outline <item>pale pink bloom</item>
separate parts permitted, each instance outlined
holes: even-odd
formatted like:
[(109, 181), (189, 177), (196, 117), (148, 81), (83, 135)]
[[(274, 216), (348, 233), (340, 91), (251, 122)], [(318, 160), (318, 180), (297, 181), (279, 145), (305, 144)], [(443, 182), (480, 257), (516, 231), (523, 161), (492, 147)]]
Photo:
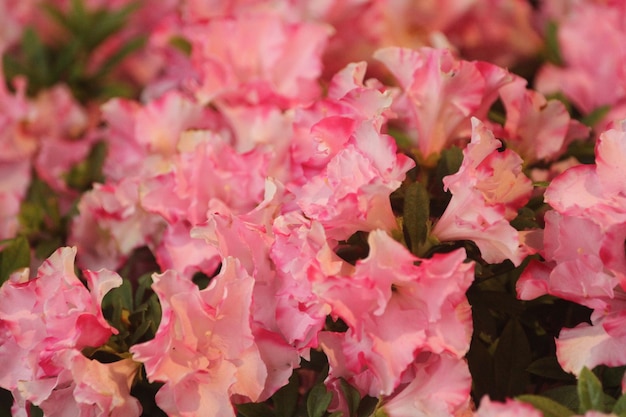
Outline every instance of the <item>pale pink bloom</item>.
[(104, 270), (98, 272), (84, 271), (91, 292), (83, 285), (74, 273), (74, 260), (77, 248), (59, 248), (40, 266), (35, 277), (27, 281), (6, 281), (0, 289), (0, 296), (4, 302), (0, 305), (0, 365), (3, 370), (0, 380), (0, 386), (10, 390), (17, 390), (20, 381), (34, 381), (49, 378), (55, 378), (63, 370), (63, 364), (58, 362), (58, 356), (69, 350), (80, 350), (88, 346), (97, 347), (103, 344), (113, 334), (118, 332), (105, 319), (100, 308), (103, 298), (109, 290), (122, 284), (122, 280), (117, 274)]
[(470, 309), (464, 294), (473, 279), (473, 265), (464, 263), (465, 253), (463, 249), (422, 260), (418, 267), (414, 264), (418, 261), (407, 249), (379, 229), (370, 233), (368, 240), (370, 251), (367, 258), (357, 262), (353, 275), (330, 277), (314, 285), (321, 298), (331, 305), (331, 316), (340, 318), (350, 327), (346, 333), (321, 332), (319, 336), (321, 347), (329, 358), (330, 368), (329, 379), (343, 377), (363, 392), (373, 396), (390, 395), (401, 382), (401, 377), (419, 352), (447, 353), (460, 359), (469, 348), (472, 329)]
[(390, 108), (392, 101), (391, 92), (385, 90), (376, 79), (364, 80), (367, 67), (365, 62), (351, 63), (333, 76), (328, 88), (328, 95), (326, 99), (317, 101), (311, 106), (305, 109), (296, 109), (293, 127), (294, 135), (291, 141), (291, 157), (293, 161), (291, 184), (298, 187), (307, 183), (309, 179), (323, 172), (331, 159), (343, 150), (361, 123), (366, 122), (373, 125), (378, 133), (392, 114)]
[(329, 162), (325, 169), (318, 175), (312, 178), (299, 190), (294, 190), (296, 201), (306, 216), (323, 224), (329, 237), (340, 240), (348, 237), (358, 230), (367, 231), (380, 228), (389, 231), (397, 227), (394, 215), (389, 202), (389, 195), (401, 185), (407, 171), (414, 166), (414, 162), (406, 156), (397, 153), (394, 140), (389, 136), (380, 134), (371, 123), (364, 122), (357, 126), (353, 134), (343, 148)]
[(546, 226), (543, 235), (543, 247), (540, 251), (546, 262), (532, 261), (522, 274), (517, 284), (518, 296), (523, 299), (531, 299), (546, 294), (551, 294), (592, 308), (591, 325), (584, 323), (572, 329), (563, 329), (557, 341), (557, 356), (562, 368), (577, 375), (584, 366), (591, 368), (601, 364), (616, 366), (626, 364), (626, 357), (615, 347), (624, 343), (623, 323), (626, 306), (626, 257), (623, 250), (623, 244), (626, 234), (625, 189), (620, 171), (626, 158), (624, 124), (620, 123), (613, 129), (601, 134), (596, 145), (596, 165), (581, 165), (572, 167), (552, 181), (545, 194), (545, 200), (555, 209), (545, 214)]
[(232, 146), (239, 154), (255, 151), (270, 155), (267, 176), (286, 183), (294, 176), (292, 166), (291, 149), (293, 145), (293, 131), (294, 111), (283, 111), (278, 107), (271, 105), (243, 106), (230, 106), (226, 104), (219, 104), (220, 115), (224, 118), (224, 123), (228, 125), (232, 131), (233, 141)]
[(28, 160), (9, 162), (0, 161), (0, 240), (12, 238), (16, 236), (20, 226), (19, 214), (21, 208), (21, 204), (25, 197), (31, 178), (31, 167)]
[[(28, 126), (32, 121), (34, 112), (32, 103), (26, 96), (26, 80), (23, 78), (17, 78), (12, 81), (15, 93), (10, 92), (4, 82), (0, 83), (0, 160), (5, 161), (12, 161), (28, 159), (34, 155), (38, 147), (38, 142), (36, 136), (29, 131)], [(4, 79), (4, 74), (0, 71), (1, 78)]]
[(93, 189), (83, 194), (78, 204), (78, 215), (72, 220), (69, 241), (80, 249), (78, 261), (79, 266), (93, 269), (106, 268), (114, 270), (121, 266), (133, 250), (146, 245), (153, 246), (160, 238), (160, 234), (164, 227), (164, 221), (158, 216), (149, 213), (140, 206), (138, 185), (135, 180), (129, 179), (119, 183), (95, 184)]
[(477, 411), (474, 415), (477, 417), (541, 417), (543, 416), (542, 412), (536, 409), (529, 404), (518, 401), (512, 399), (508, 399), (504, 402), (497, 402), (491, 401), (489, 397), (485, 396), (481, 400)]
[(323, 226), (318, 222), (307, 219), (297, 212), (290, 212), (276, 219), (273, 226), (274, 241), (269, 254), (276, 268), (275, 299), (276, 309), (275, 318), (277, 327), (289, 343), (300, 348), (317, 346), (317, 336), (324, 326), (326, 317), (330, 312), (330, 307), (318, 297), (314, 288), (317, 282), (322, 282), (329, 276), (350, 272), (351, 266), (333, 252), (333, 242), (328, 242)]
[(225, 206), (237, 213), (247, 212), (262, 201), (265, 188), (265, 173), (267, 169), (269, 155), (256, 151), (240, 154), (235, 151), (224, 136), (208, 130), (196, 130), (183, 133), (179, 145), (179, 153), (173, 157), (164, 171), (156, 175), (142, 180), (141, 189), (141, 204), (148, 211), (159, 214), (170, 223), (187, 220), (192, 226), (205, 222), (212, 206)]
[[(626, 47), (623, 41), (626, 29), (623, 22), (626, 11), (620, 1), (612, 3), (588, 1), (575, 1), (567, 8), (566, 14), (558, 18), (558, 40), (560, 53), (564, 63), (562, 68), (549, 63), (538, 72), (536, 84), (537, 90), (547, 94), (561, 91), (583, 114), (587, 114), (604, 105), (614, 106), (623, 103), (626, 97), (624, 65), (626, 61)], [(622, 113), (620, 118), (625, 117), (626, 113)], [(594, 24), (602, 21), (602, 25)], [(603, 126), (604, 121), (598, 125)]]
[(131, 352), (135, 360), (143, 362), (150, 381), (160, 381), (166, 383), (157, 395), (157, 404), (171, 415), (200, 415), (203, 410), (220, 410), (219, 415), (235, 416), (234, 409), (226, 407), (231, 396), (241, 396), (250, 401), (256, 401), (262, 393), (268, 373), (252, 336), (250, 310), (254, 281), (235, 258), (225, 258), (222, 264), (222, 269), (205, 290), (201, 290), (192, 282), (173, 271), (153, 276), (153, 288), (159, 297), (163, 311), (161, 323), (153, 340), (131, 347)]
[(192, 227), (187, 222), (181, 221), (173, 224), (169, 224), (165, 229), (158, 245), (153, 251), (157, 262), (162, 270), (172, 269), (177, 271), (186, 277), (190, 278), (197, 272), (201, 272), (209, 276), (214, 275), (218, 268), (221, 260), (218, 253), (217, 249), (208, 245), (204, 240), (191, 237), (191, 231)]
[(69, 350), (55, 358), (62, 370), (57, 376), (33, 381), (19, 381), (19, 397), (24, 400), (28, 400), (42, 409), (46, 416), (55, 417), (71, 415), (81, 417), (110, 417), (140, 416), (142, 409), (138, 400), (130, 395), (131, 385), (139, 369), (139, 364), (129, 359), (125, 359), (111, 363), (102, 363), (86, 358), (78, 350)]
[(464, 160), (458, 172), (444, 178), (444, 185), (452, 194), (452, 198), (444, 213), (434, 226), (431, 234), (441, 241), (471, 240), (479, 247), (482, 256), (487, 262), (494, 263), (509, 259), (518, 266), (526, 255), (520, 247), (520, 235), (509, 223), (517, 214), (517, 210), (527, 203), (532, 191), (532, 184), (522, 171), (522, 159), (511, 150), (497, 151), (501, 144), (485, 126), (477, 119), (472, 119), (473, 128), (472, 141), (463, 152)]
[(503, 138), (509, 147), (522, 156), (526, 165), (541, 159), (550, 160), (559, 157), (573, 140), (586, 138), (590, 130), (579, 122), (571, 119), (568, 112), (563, 103), (557, 100), (548, 100), (541, 94), (532, 90), (526, 89), (526, 80), (517, 76), (513, 82), (503, 86), (499, 90), (500, 96), (506, 110), (506, 121), (503, 127)]
[(184, 26), (182, 34), (192, 43), (191, 62), (197, 74), (196, 80), (184, 80), (202, 104), (215, 100), (232, 103), (263, 104), (274, 104), (284, 108), (291, 107), (297, 104), (308, 104), (319, 97), (320, 89), (317, 80), (321, 72), (320, 56), (331, 30), (328, 26), (315, 23), (289, 23), (275, 15), (250, 15), (216, 18), (205, 22)]
[(214, 128), (220, 125), (214, 112), (200, 105), (176, 91), (171, 91), (143, 105), (130, 100), (118, 99), (110, 100), (102, 106), (103, 118), (107, 123), (106, 134), (108, 155), (104, 167), (105, 176), (111, 180), (118, 180), (132, 176), (140, 176), (157, 172), (167, 168), (165, 161), (177, 154), (182, 133), (188, 130)]
[[(393, 110), (397, 112), (401, 121), (405, 124), (411, 140), (420, 152), (423, 159), (428, 162), (428, 158), (435, 157), (444, 149), (465, 138), (470, 126), (470, 117), (479, 112), (484, 112), (497, 97), (494, 93), (494, 88), (506, 82), (500, 71), (494, 72), (489, 65), (455, 59), (449, 50), (426, 48), (412, 50), (394, 47), (390, 47), (376, 51), (374, 57), (385, 65), (397, 79), (402, 93), (394, 99)], [(499, 77), (492, 76), (500, 73)]]
[(470, 400), (471, 378), (467, 364), (463, 359), (447, 354), (437, 355), (432, 354), (420, 356), (406, 372), (405, 378), (406, 382), (399, 387), (393, 395), (383, 401), (381, 408), (388, 417), (408, 417), (421, 416), (444, 417), (453, 415), (457, 412), (467, 408)]

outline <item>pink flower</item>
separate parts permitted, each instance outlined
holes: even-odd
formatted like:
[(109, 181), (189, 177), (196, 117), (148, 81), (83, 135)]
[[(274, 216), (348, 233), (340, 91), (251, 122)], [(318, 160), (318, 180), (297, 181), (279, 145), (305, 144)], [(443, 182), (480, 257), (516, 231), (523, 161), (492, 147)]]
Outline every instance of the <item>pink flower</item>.
[(34, 381), (22, 381), (19, 385), (19, 396), (21, 400), (25, 399), (39, 406), (46, 415), (51, 417), (72, 415), (82, 417), (107, 417), (140, 416), (142, 409), (138, 400), (130, 395), (131, 384), (139, 370), (139, 364), (129, 359), (125, 359), (115, 362), (105, 364), (85, 357), (78, 351), (68, 351), (56, 358), (62, 370), (58, 376)]
[(449, 50), (426, 48), (415, 50), (390, 47), (375, 52), (374, 57), (383, 63), (393, 74), (397, 80), (401, 89), (401, 94), (395, 98), (392, 109), (398, 113), (400, 119), (405, 125), (412, 141), (419, 151), (424, 161), (439, 154), (442, 150), (460, 140), (465, 139), (464, 135), (469, 131), (469, 118), (480, 111), (484, 111), (495, 101), (494, 88), (506, 82), (505, 71), (493, 71), (489, 65), (470, 62), (455, 59)]
[(512, 151), (497, 152), (501, 144), (493, 135), (478, 119), (472, 119), (472, 141), (463, 152), (464, 158), (462, 165), (457, 173), (444, 178), (444, 185), (452, 194), (452, 198), (447, 208), (432, 230), (432, 235), (441, 241), (472, 240), (479, 248), (482, 256), (487, 262), (494, 263), (509, 259), (518, 266), (526, 255), (520, 247), (520, 235), (509, 223), (517, 214), (517, 210), (527, 203), (532, 191), (532, 184), (522, 171), (522, 159)]
[[(623, 70), (626, 57), (626, 48), (622, 42), (625, 32), (623, 22), (625, 10), (620, 2), (573, 2), (564, 15), (558, 18), (558, 37), (559, 49), (563, 62), (562, 68), (549, 63), (538, 72), (536, 84), (537, 89), (546, 94), (560, 91), (585, 115), (604, 105), (612, 106), (619, 105), (624, 110), (622, 105), (626, 97), (624, 78), (626, 74)], [(609, 120), (605, 120), (598, 125), (600, 132)], [(626, 112), (612, 117), (626, 117)], [(598, 26), (592, 22), (604, 22)]]
[(97, 347), (105, 343), (108, 338), (117, 331), (109, 325), (103, 316), (100, 306), (104, 295), (110, 290), (120, 285), (122, 281), (117, 274), (104, 270), (98, 272), (84, 271), (91, 292), (80, 282), (74, 272), (75, 248), (60, 248), (41, 265), (35, 278), (26, 282), (6, 281), (0, 289), (0, 297), (3, 301), (0, 307), (0, 362), (3, 372), (0, 376), (0, 386), (13, 391), (19, 388), (20, 381), (40, 381), (49, 378), (53, 381), (62, 371), (64, 367), (58, 359), (69, 351), (78, 351), (88, 346)]
[(118, 180), (132, 176), (140, 176), (153, 173), (161, 168), (164, 162), (178, 153), (178, 146), (182, 133), (191, 129), (217, 128), (219, 124), (214, 113), (175, 91), (171, 91), (143, 105), (132, 101), (120, 99), (114, 99), (102, 105), (103, 117), (107, 124), (106, 132), (108, 151), (108, 156), (105, 162), (104, 173), (109, 180)]
[(186, 26), (182, 33), (192, 44), (191, 62), (197, 73), (197, 79), (190, 82), (189, 86), (202, 103), (218, 100), (231, 103), (266, 104), (276, 104), (282, 108), (291, 107), (297, 104), (307, 104), (319, 97), (320, 92), (317, 79), (321, 72), (320, 56), (330, 33), (330, 28), (322, 24), (310, 23), (288, 23), (276, 15), (247, 14), (234, 17), (214, 18), (206, 22)]
[(503, 128), (503, 138), (508, 145), (523, 157), (524, 161), (527, 165), (540, 159), (553, 160), (562, 154), (573, 140), (586, 138), (590, 130), (577, 121), (571, 119), (568, 112), (563, 103), (557, 100), (548, 100), (538, 92), (526, 89), (526, 80), (518, 76), (515, 81), (501, 87), (499, 93), (506, 110), (506, 122)]
[(256, 402), (264, 388), (267, 371), (252, 336), (250, 309), (254, 281), (234, 258), (225, 258), (221, 270), (206, 289), (201, 290), (192, 282), (171, 271), (153, 277), (154, 281), (153, 288), (159, 297), (163, 311), (161, 323), (153, 340), (131, 347), (134, 359), (144, 363), (148, 377), (152, 381), (161, 381), (165, 383), (157, 395), (157, 404), (170, 415), (186, 415), (204, 410), (221, 410), (220, 415), (235, 415), (233, 408), (229, 404), (231, 396), (238, 395)]
[(164, 171), (142, 180), (141, 191), (141, 205), (150, 212), (159, 214), (170, 223), (187, 220), (192, 226), (205, 222), (212, 205), (224, 205), (236, 212), (245, 212), (250, 210), (262, 201), (265, 184), (265, 174), (268, 162), (268, 155), (255, 151), (244, 154), (237, 154), (223, 136), (208, 130), (197, 130), (184, 133), (179, 144), (179, 153), (169, 162)]
[(392, 138), (386, 135), (381, 135), (371, 123), (364, 122), (358, 126), (344, 147), (328, 163), (325, 169), (319, 175), (314, 177), (299, 190), (295, 190), (296, 201), (306, 216), (322, 223), (329, 237), (341, 240), (347, 238), (358, 230), (367, 231), (379, 228), (389, 231), (397, 227), (389, 201), (389, 195), (401, 185), (406, 173), (415, 164), (408, 157), (396, 153), (396, 145)]
[(383, 401), (381, 408), (388, 417), (411, 417), (423, 415), (425, 416), (442, 417), (453, 415), (457, 412), (467, 408), (470, 400), (471, 378), (468, 367), (464, 360), (447, 354), (437, 355), (421, 355), (406, 372), (404, 378), (406, 382), (398, 388), (394, 394)]
[(618, 124), (616, 128), (601, 134), (596, 145), (596, 165), (579, 165), (567, 170), (552, 182), (545, 194), (545, 200), (555, 209), (545, 214), (546, 226), (543, 236), (543, 247), (540, 252), (546, 262), (532, 261), (522, 274), (517, 284), (518, 296), (523, 299), (531, 299), (546, 294), (551, 294), (592, 308), (591, 325), (584, 323), (572, 329), (562, 329), (557, 342), (557, 356), (561, 365), (566, 371), (578, 374), (583, 367), (592, 368), (600, 364), (615, 366), (626, 364), (626, 356), (616, 347), (624, 343), (623, 321), (626, 308), (626, 257), (623, 250), (623, 244), (626, 234), (625, 189), (622, 176), (616, 175), (626, 160), (624, 124)]
[(538, 410), (534, 408), (530, 405), (516, 400), (508, 399), (504, 403), (498, 402), (492, 402), (486, 395), (480, 402), (479, 408), (475, 414), (476, 417), (541, 417), (543, 414)]
[(464, 263), (466, 253), (461, 250), (422, 260), (419, 266), (414, 265), (417, 259), (403, 246), (389, 237), (385, 232), (378, 230), (370, 233), (368, 240), (370, 251), (367, 258), (357, 262), (353, 274), (347, 277), (335, 276), (315, 284), (315, 289), (321, 298), (331, 305), (331, 316), (340, 318), (350, 327), (346, 333), (322, 332), (319, 336), (321, 346), (329, 358), (331, 379), (343, 377), (358, 388), (372, 396), (389, 395), (400, 385), (402, 375), (420, 352), (447, 353), (459, 358), (468, 350), (472, 327), (469, 305), (465, 297), (465, 292), (473, 280), (473, 265)]
[(120, 267), (133, 250), (146, 245), (153, 244), (158, 240), (165, 223), (157, 216), (149, 213), (139, 205), (138, 183), (130, 178), (117, 184), (110, 183), (105, 185), (95, 184), (93, 189), (83, 194), (78, 204), (79, 215), (72, 222), (69, 241), (80, 249), (79, 266), (95, 269), (104, 267), (114, 270)]

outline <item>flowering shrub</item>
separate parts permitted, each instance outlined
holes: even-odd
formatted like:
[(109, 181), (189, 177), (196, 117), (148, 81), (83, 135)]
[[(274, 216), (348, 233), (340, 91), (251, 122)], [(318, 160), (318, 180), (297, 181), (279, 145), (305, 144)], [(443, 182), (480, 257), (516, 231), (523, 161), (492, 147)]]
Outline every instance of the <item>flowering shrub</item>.
[(626, 309), (626, 117), (624, 75), (624, 5), (618, 1), (567, 0), (535, 2), (516, 0), (418, 2), (381, 0), (338, 1), (148, 0), (0, 0), (0, 332), (0, 414), (18, 416), (209, 416), (242, 417), (583, 416), (626, 415), (626, 332), (622, 331)]

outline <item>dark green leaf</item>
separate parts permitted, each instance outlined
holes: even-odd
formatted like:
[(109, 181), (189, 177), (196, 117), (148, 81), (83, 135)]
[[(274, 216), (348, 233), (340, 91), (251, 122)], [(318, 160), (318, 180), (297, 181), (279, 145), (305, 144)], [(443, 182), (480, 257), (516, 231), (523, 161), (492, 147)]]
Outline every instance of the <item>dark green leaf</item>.
[(323, 383), (317, 384), (311, 389), (307, 398), (307, 409), (308, 417), (323, 417), (326, 412), (329, 405), (332, 399), (332, 393), (328, 392), (325, 387)]
[(626, 393), (618, 398), (612, 410), (612, 413), (617, 415), (621, 417), (626, 415)]
[(360, 394), (357, 389), (352, 386), (346, 381), (341, 378), (340, 383), (341, 390), (345, 398), (346, 402), (348, 406), (349, 416), (344, 417), (353, 417), (357, 415), (357, 412), (361, 398)]
[(21, 236), (11, 240), (0, 253), (0, 285), (5, 282), (12, 273), (20, 269), (28, 267), (30, 264), (30, 250), (28, 242), (26, 238)]
[(73, 166), (67, 175), (66, 181), (69, 187), (73, 188), (80, 191), (85, 191), (91, 188), (94, 182), (103, 182), (104, 178), (102, 174), (102, 169), (106, 157), (107, 151), (105, 142), (97, 142), (92, 148), (87, 158), (83, 161)]
[(529, 382), (529, 375), (526, 370), (530, 364), (531, 360), (531, 349), (526, 335), (523, 328), (516, 319), (510, 319), (505, 327), (498, 341), (497, 347), (494, 353), (494, 379), (496, 391), (493, 396), (498, 399), (518, 395), (524, 392)]
[(580, 121), (587, 126), (592, 128), (599, 122), (608, 114), (612, 106), (606, 105), (598, 107), (591, 112), (583, 117)]
[(152, 273), (147, 273), (137, 278), (137, 287), (135, 292), (134, 303), (137, 307), (142, 304), (146, 297), (146, 293), (153, 293), (151, 288), (152, 282), (153, 284), (152, 277)]
[(236, 407), (238, 414), (244, 417), (274, 417), (275, 415), (273, 411), (267, 404), (263, 403), (247, 403), (243, 404), (237, 404)]
[(604, 411), (604, 394), (600, 380), (596, 376), (594, 373), (585, 367), (581, 372), (579, 376), (577, 388), (580, 403), (579, 408), (579, 412), (583, 414), (590, 410)]
[(551, 62), (556, 65), (562, 65), (563, 63), (560, 50), (560, 46), (558, 38), (558, 25), (552, 21), (547, 24), (545, 35), (546, 43), (545, 47), (547, 60)]
[(277, 417), (289, 417), (293, 416), (296, 410), (299, 396), (299, 379), (297, 374), (293, 373), (290, 378), (288, 384), (279, 389), (272, 397), (272, 401), (274, 405), (275, 413)]
[(110, 56), (105, 61), (99, 69), (95, 75), (96, 78), (103, 77), (113, 70), (121, 61), (125, 58), (142, 47), (146, 44), (146, 37), (142, 36), (138, 36), (128, 41), (121, 47)]
[(546, 378), (563, 381), (573, 381), (574, 377), (570, 374), (564, 371), (559, 364), (555, 356), (550, 356), (541, 358), (531, 363), (528, 368), (529, 373)]
[(543, 392), (542, 395), (551, 399), (559, 403), (572, 410), (577, 410), (580, 404), (578, 396), (577, 387), (574, 385), (569, 385), (565, 386), (560, 386)]
[(362, 398), (357, 411), (357, 417), (370, 417), (376, 408), (378, 404), (379, 400), (377, 398), (366, 396)]
[(493, 376), (494, 372), (493, 367), (493, 358), (485, 344), (481, 341), (476, 333), (474, 334), (467, 357), (470, 372), (472, 375), (472, 380), (474, 387), (474, 394), (479, 398), (485, 395), (493, 392), (493, 387), (494, 383)]
[(409, 244), (412, 253), (418, 256), (424, 256), (421, 250), (428, 237), (429, 229), (429, 220), (430, 214), (429, 209), (430, 201), (427, 190), (420, 182), (411, 183), (406, 189), (405, 194), (403, 216), (403, 222), (405, 234), (405, 239)]
[(567, 417), (575, 415), (574, 411), (573, 411), (551, 399), (542, 396), (534, 395), (522, 395), (515, 398), (518, 400), (530, 404), (534, 407), (539, 410), (543, 413), (544, 417)]

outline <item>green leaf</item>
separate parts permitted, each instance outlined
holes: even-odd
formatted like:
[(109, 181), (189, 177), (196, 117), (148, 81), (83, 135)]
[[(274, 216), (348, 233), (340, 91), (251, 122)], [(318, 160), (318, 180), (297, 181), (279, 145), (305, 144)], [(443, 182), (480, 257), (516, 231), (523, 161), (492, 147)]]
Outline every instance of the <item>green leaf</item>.
[(105, 142), (101, 141), (96, 143), (91, 149), (87, 158), (83, 161), (73, 166), (67, 175), (66, 181), (68, 186), (79, 191), (85, 191), (91, 188), (94, 182), (103, 182), (104, 178), (102, 173), (102, 169), (107, 155), (107, 147)]
[(290, 378), (288, 384), (279, 389), (272, 397), (272, 401), (274, 405), (275, 413), (277, 417), (292, 417), (296, 411), (299, 397), (299, 379), (297, 374), (293, 373)]
[(344, 417), (352, 417), (357, 415), (357, 412), (361, 398), (360, 394), (357, 389), (352, 386), (346, 381), (343, 379), (340, 380), (340, 386), (345, 399), (348, 406), (349, 416)]
[(374, 412), (379, 402), (377, 398), (366, 396), (362, 398), (357, 411), (357, 417), (370, 417)]
[(551, 399), (542, 396), (534, 395), (522, 395), (515, 398), (518, 400), (530, 404), (535, 408), (539, 410), (543, 413), (544, 417), (569, 417), (575, 415), (574, 411), (571, 410)]
[(621, 417), (626, 416), (626, 393), (618, 398), (616, 403), (614, 405), (612, 411), (612, 413), (617, 415)]
[(430, 211), (429, 207), (430, 203), (430, 199), (427, 191), (421, 183), (417, 182), (411, 184), (406, 188), (405, 193), (403, 216), (403, 223), (405, 234), (405, 240), (409, 243), (411, 252), (418, 256), (423, 256), (422, 250), (428, 238), (429, 228)]
[(524, 393), (529, 382), (529, 375), (526, 370), (531, 362), (531, 349), (526, 334), (517, 319), (510, 319), (503, 330), (494, 353), (494, 387), (496, 391), (493, 397), (499, 399)]
[(558, 38), (558, 25), (554, 21), (550, 21), (547, 25), (545, 35), (546, 42), (545, 47), (546, 59), (556, 65), (562, 65), (563, 62), (560, 50), (560, 46)]
[(583, 414), (590, 410), (604, 411), (604, 394), (600, 380), (596, 376), (594, 373), (585, 367), (581, 372), (579, 376), (577, 388), (580, 403), (579, 408), (579, 412)]
[(132, 53), (143, 47), (147, 43), (147, 38), (144, 36), (138, 36), (128, 41), (111, 55), (104, 62), (94, 76), (97, 78), (103, 77), (113, 70), (116, 66)]
[(599, 122), (608, 114), (612, 106), (606, 105), (598, 107), (591, 112), (580, 119), (581, 122), (587, 126), (592, 128)]
[(237, 404), (236, 407), (238, 414), (244, 417), (274, 417), (275, 415), (273, 411), (267, 404), (263, 403), (246, 403), (242, 404)]
[(557, 360), (556, 356), (551, 356), (547, 357), (543, 357), (531, 363), (527, 369), (531, 374), (555, 380), (572, 382), (575, 380), (573, 376), (562, 369)]
[(323, 417), (326, 412), (329, 405), (332, 399), (332, 393), (328, 392), (325, 387), (323, 383), (319, 383), (314, 386), (309, 393), (307, 400), (307, 411), (308, 417)]
[(27, 240), (24, 236), (19, 236), (9, 242), (0, 253), (0, 285), (6, 281), (12, 273), (20, 269), (28, 267), (30, 264), (30, 248)]

